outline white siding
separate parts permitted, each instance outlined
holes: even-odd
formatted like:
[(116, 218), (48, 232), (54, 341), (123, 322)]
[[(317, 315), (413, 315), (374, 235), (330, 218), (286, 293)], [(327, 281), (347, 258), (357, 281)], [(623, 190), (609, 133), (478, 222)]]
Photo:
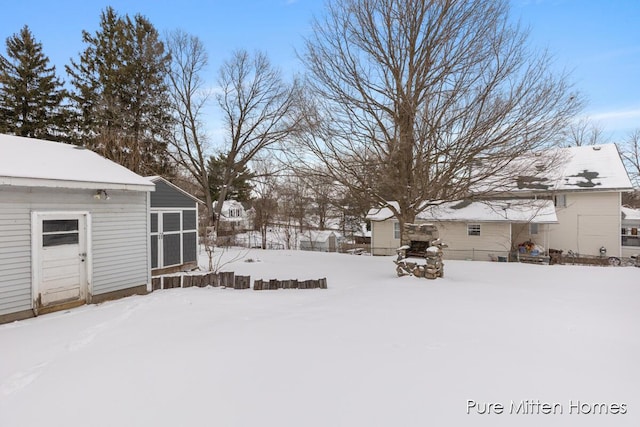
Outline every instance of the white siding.
[[(443, 242), (449, 246), (444, 251), (444, 259), (464, 259), (486, 261), (490, 261), (491, 257), (504, 256), (508, 256), (510, 248), (510, 223), (497, 223), (475, 222), (471, 223), (461, 222), (432, 222), (438, 227), (439, 235)], [(480, 236), (469, 236), (467, 230), (467, 224), (480, 224)]]
[(149, 280), (147, 267), (149, 254), (148, 245), (147, 223), (148, 219), (146, 193), (130, 193), (121, 193), (116, 196), (119, 200), (115, 203), (110, 203), (115, 197), (105, 203), (104, 209), (95, 210), (92, 214), (93, 289), (93, 295), (97, 295), (147, 284)]
[(599, 255), (599, 250), (603, 245), (607, 250), (607, 256), (620, 256), (621, 241), (620, 237), (621, 221), (621, 209), (620, 192), (586, 192), (584, 193), (567, 193), (566, 198), (567, 207), (556, 209), (559, 224), (550, 224), (549, 241), (549, 248), (563, 250), (565, 254), (569, 250), (588, 255)]
[[(481, 226), (481, 236), (467, 236), (467, 222), (437, 222), (429, 221), (437, 226), (440, 238), (449, 247), (443, 251), (445, 259), (468, 259), (490, 261), (489, 255), (500, 256), (507, 256), (510, 248), (510, 223), (474, 223)], [(394, 226), (395, 220), (372, 221), (372, 255), (394, 255), (400, 244), (400, 239), (394, 239)]]
[(396, 220), (387, 220), (385, 221), (372, 221), (371, 226), (371, 233), (372, 237), (371, 250), (372, 255), (395, 255), (397, 248), (401, 246), (400, 239), (394, 239), (394, 223), (399, 222)]
[(148, 265), (147, 200), (149, 193), (143, 192), (109, 190), (109, 200), (97, 200), (93, 197), (95, 191), (83, 190), (21, 188), (2, 187), (0, 191), (0, 315), (31, 309), (31, 211), (88, 211), (91, 216), (92, 230), (90, 254), (93, 267), (92, 278), (89, 288), (93, 295), (149, 284), (150, 279)]

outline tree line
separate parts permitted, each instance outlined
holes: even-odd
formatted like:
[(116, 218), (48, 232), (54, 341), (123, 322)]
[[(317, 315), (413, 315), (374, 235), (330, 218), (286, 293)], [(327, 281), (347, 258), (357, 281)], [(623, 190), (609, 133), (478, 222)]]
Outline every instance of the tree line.
[[(252, 197), (257, 205), (271, 206), (274, 192), (270, 178), (278, 174), (313, 183), (315, 207), (323, 204), (322, 189), (326, 186), (334, 207), (388, 206), (401, 223), (412, 222), (430, 200), (455, 200), (477, 195), (479, 182), (493, 181), (496, 189), (504, 180), (514, 179), (505, 172), (523, 154), (562, 145), (601, 142), (602, 133), (574, 120), (585, 104), (582, 95), (576, 91), (568, 75), (551, 72), (551, 55), (530, 48), (527, 32), (511, 21), (508, 1), (338, 0), (328, 2), (323, 15), (314, 18), (312, 30), (299, 57), (306, 74), (287, 82), (265, 53), (236, 50), (218, 69), (216, 93), (207, 88), (208, 53), (199, 37), (176, 30), (162, 37), (145, 16), (121, 16), (110, 6), (102, 12), (96, 33), (82, 32), (84, 50), (65, 67), (66, 85), (27, 25), (6, 40), (6, 55), (0, 55), (0, 132), (83, 145), (141, 175), (158, 175), (189, 181), (205, 203), (211, 223), (219, 218), (223, 201), (230, 197)], [(625, 143), (623, 153), (632, 176), (639, 177), (637, 131)], [(207, 106), (214, 105), (223, 118), (221, 132), (215, 139), (207, 126)], [(397, 200), (399, 210), (387, 202)]]

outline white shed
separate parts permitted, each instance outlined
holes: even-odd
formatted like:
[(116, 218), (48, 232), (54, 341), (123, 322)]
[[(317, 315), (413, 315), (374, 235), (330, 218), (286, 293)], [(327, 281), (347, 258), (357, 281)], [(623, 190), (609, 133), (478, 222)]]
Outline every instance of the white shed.
[(336, 232), (328, 230), (309, 230), (301, 234), (300, 239), (300, 250), (323, 252), (336, 252), (338, 249), (339, 236)]
[(155, 189), (152, 182), (89, 150), (71, 145), (14, 136), (0, 135), (0, 323), (19, 319), (87, 303), (93, 303), (136, 293), (145, 293), (151, 290), (149, 232), (150, 192)]

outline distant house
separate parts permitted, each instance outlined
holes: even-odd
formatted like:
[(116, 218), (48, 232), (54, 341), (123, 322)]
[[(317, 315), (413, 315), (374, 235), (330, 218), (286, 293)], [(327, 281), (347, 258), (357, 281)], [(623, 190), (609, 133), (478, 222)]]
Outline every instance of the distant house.
[(121, 166), (83, 148), (71, 145), (0, 134), (0, 323), (87, 303), (96, 302), (151, 290), (149, 247), (149, 212), (150, 194), (154, 189), (153, 183)]
[(339, 236), (336, 232), (328, 230), (309, 230), (304, 232), (300, 235), (299, 242), (300, 250), (324, 252), (336, 252), (338, 249), (338, 244)]
[[(524, 243), (533, 243), (545, 251), (552, 249), (575, 252), (588, 255), (599, 255), (604, 252), (609, 256), (619, 257), (623, 255), (620, 235), (621, 225), (621, 193), (632, 190), (632, 186), (615, 144), (562, 148), (563, 164), (552, 176), (533, 178), (529, 176), (514, 175), (511, 184), (494, 199), (450, 202), (428, 208), (416, 218), (416, 222), (432, 222), (439, 226), (441, 238), (450, 246), (444, 253), (449, 258), (488, 260), (490, 256), (505, 256)], [(388, 208), (370, 210), (368, 217), (372, 222), (372, 255), (392, 255), (400, 244), (399, 224)]]
[[(250, 218), (242, 203), (235, 200), (227, 200), (223, 202), (223, 206), (221, 212), (218, 235), (226, 235), (244, 232), (245, 231), (251, 229)], [(215, 209), (217, 202), (213, 204)]]
[(197, 267), (198, 227), (198, 205), (204, 203), (160, 176), (148, 177), (156, 185), (156, 191), (151, 193), (150, 202), (150, 241), (152, 275), (162, 274), (177, 271), (192, 269)]

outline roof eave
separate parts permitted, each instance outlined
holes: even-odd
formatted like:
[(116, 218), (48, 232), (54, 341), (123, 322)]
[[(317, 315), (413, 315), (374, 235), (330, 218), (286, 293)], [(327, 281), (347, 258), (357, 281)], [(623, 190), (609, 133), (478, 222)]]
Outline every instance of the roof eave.
[(155, 191), (155, 185), (150, 182), (148, 185), (144, 184), (104, 182), (80, 181), (32, 178), (12, 177), (0, 176), (0, 185), (16, 187), (33, 187), (56, 188), (83, 189), (94, 189), (140, 191)]

